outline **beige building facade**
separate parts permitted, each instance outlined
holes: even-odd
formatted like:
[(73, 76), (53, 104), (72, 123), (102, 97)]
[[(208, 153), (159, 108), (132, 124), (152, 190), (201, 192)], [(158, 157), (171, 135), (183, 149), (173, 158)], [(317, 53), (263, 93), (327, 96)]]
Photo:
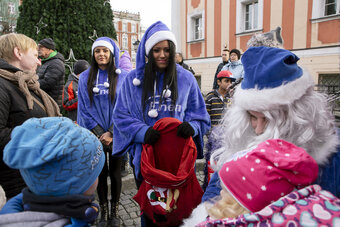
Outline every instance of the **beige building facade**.
[(311, 73), (316, 83), (332, 89), (333, 84), (339, 90), (340, 82), (339, 57), (340, 50), (339, 46), (340, 36), (340, 0), (172, 0), (172, 29), (176, 36), (178, 43), (177, 50), (182, 52), (186, 63), (193, 68), (203, 93), (211, 91), (216, 68), (221, 61), (221, 51), (225, 43), (229, 49), (238, 48), (243, 54), (247, 49), (247, 42), (253, 34), (267, 32), (279, 26), (282, 28), (282, 36), (284, 40), (284, 48), (290, 50), (300, 57), (299, 64)]
[(117, 11), (113, 10), (114, 20), (114, 24), (117, 35), (117, 41), (121, 50), (127, 50), (129, 53), (134, 64), (136, 57), (136, 49), (134, 45), (138, 43), (141, 38), (143, 34), (141, 30), (141, 26), (140, 21), (141, 23), (140, 13), (133, 13), (126, 11)]

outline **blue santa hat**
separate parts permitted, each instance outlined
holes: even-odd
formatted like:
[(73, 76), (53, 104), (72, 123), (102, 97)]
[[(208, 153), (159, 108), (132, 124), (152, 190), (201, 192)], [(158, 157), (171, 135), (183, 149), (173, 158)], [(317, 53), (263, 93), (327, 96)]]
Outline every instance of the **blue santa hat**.
[(107, 37), (101, 37), (97, 39), (95, 39), (97, 40), (93, 43), (91, 52), (93, 56), (94, 50), (95, 48), (99, 46), (103, 46), (108, 48), (111, 52), (114, 57), (116, 69), (116, 73), (119, 74), (121, 73), (121, 70), (118, 68), (119, 64), (119, 57), (120, 57), (119, 53), (120, 51), (118, 47), (114, 41), (111, 38)]
[(172, 41), (175, 45), (176, 46), (177, 44), (175, 36), (169, 29), (165, 24), (160, 21), (157, 21), (148, 28), (145, 33), (140, 43), (137, 51), (136, 62), (136, 78), (134, 78), (133, 83), (136, 87), (140, 85), (144, 75), (144, 68), (146, 63), (145, 59), (148, 55), (153, 46), (159, 42), (166, 40), (168, 40)]
[(270, 47), (262, 47), (250, 47), (243, 55), (241, 60), (244, 68), (244, 78), (240, 87), (237, 88), (234, 95), (234, 104), (248, 110), (261, 111), (270, 109), (280, 105), (290, 104), (301, 97), (306, 91), (310, 87), (314, 86), (314, 82), (309, 74), (303, 70), (297, 65), (298, 57), (288, 50)]
[(11, 140), (6, 146), (3, 152), (3, 160), (10, 168), (19, 169), (22, 176), (29, 189), (36, 195), (51, 196), (61, 196), (79, 194), (83, 194), (95, 181), (101, 172), (104, 165), (105, 159), (101, 142), (97, 139), (95, 135), (88, 130), (77, 125), (68, 118), (60, 117), (50, 117), (46, 118), (32, 118), (26, 121), (21, 125), (14, 128), (11, 135)]

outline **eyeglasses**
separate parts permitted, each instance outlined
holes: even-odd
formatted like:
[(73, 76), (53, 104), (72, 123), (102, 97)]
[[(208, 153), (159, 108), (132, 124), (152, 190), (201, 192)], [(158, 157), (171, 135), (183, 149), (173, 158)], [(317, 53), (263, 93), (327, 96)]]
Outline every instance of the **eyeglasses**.
[(222, 56), (227, 56), (227, 54), (222, 54)]

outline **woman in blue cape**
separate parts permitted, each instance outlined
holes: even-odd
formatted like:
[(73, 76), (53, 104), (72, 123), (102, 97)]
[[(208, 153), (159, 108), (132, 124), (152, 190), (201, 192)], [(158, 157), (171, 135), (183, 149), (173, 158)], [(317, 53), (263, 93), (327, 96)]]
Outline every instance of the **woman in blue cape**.
[[(92, 44), (92, 52), (91, 67), (80, 75), (78, 91), (78, 112), (77, 121), (79, 125), (92, 131), (102, 142), (105, 153), (109, 153), (109, 167), (105, 161), (105, 165), (99, 177), (99, 182), (97, 191), (101, 208), (101, 218), (99, 222), (99, 226), (105, 226), (108, 219), (111, 226), (119, 226), (118, 209), (122, 183), (120, 169), (122, 161), (122, 157), (113, 157), (111, 154), (112, 148), (113, 120), (112, 116), (114, 107), (116, 102), (116, 95), (121, 87), (122, 81), (127, 73), (117, 68), (119, 64), (119, 49), (116, 45), (113, 40), (107, 37), (100, 37)], [(108, 192), (107, 177), (110, 176), (111, 182), (111, 214), (108, 216)]]
[(136, 180), (137, 187), (139, 187), (143, 179), (140, 170), (140, 162), (141, 158), (142, 144), (154, 144), (158, 140), (160, 135), (158, 131), (154, 130), (152, 127), (157, 120), (166, 117), (172, 117), (176, 118), (182, 122), (178, 128), (177, 134), (182, 137), (186, 138), (192, 136), (197, 147), (198, 153), (198, 158), (203, 158), (203, 137), (210, 127), (210, 119), (205, 106), (204, 100), (196, 80), (192, 73), (184, 69), (175, 63), (176, 40), (174, 35), (163, 22), (158, 21), (149, 27), (146, 31), (142, 39), (137, 52), (136, 69), (130, 72), (127, 76), (117, 97), (117, 101), (113, 115), (114, 126), (113, 137), (115, 142), (113, 145), (113, 154), (119, 156), (129, 151)]

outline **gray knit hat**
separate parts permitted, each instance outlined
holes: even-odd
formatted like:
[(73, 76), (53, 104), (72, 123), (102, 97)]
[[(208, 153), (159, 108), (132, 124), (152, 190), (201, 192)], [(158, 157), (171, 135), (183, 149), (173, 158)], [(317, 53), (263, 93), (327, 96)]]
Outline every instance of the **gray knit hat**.
[(88, 67), (89, 69), (90, 64), (85, 60), (78, 60), (74, 65), (74, 74), (77, 75), (81, 73), (87, 69)]
[(39, 42), (39, 45), (41, 45), (45, 47), (46, 48), (50, 49), (55, 50), (55, 45), (54, 41), (50, 38), (46, 38), (42, 40)]

